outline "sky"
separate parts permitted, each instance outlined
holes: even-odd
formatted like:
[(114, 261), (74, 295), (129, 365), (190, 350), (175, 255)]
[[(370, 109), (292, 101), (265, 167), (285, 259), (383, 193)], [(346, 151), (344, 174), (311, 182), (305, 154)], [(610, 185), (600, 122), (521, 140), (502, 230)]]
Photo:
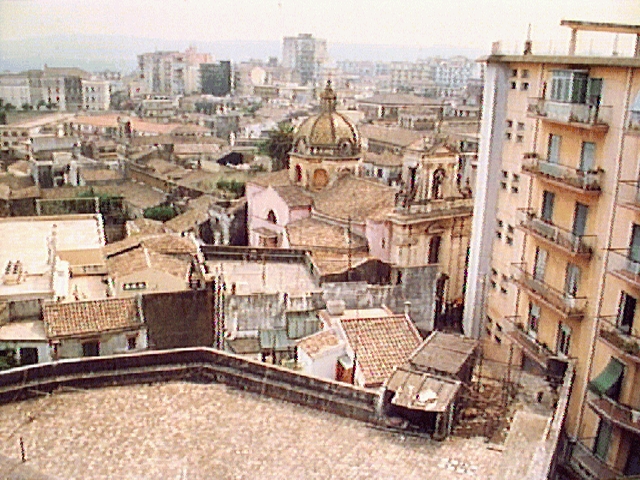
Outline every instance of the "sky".
[[(240, 40), (276, 40), (303, 32), (327, 39), (329, 43), (397, 45), (425, 47), (436, 45), (489, 49), (493, 41), (500, 40), (507, 49), (525, 41), (528, 25), (532, 24), (532, 39), (545, 47), (567, 42), (569, 31), (559, 25), (561, 19), (569, 19), (640, 24), (640, 0), (327, 0), (19, 0), (0, 0), (0, 50), (4, 41), (22, 39), (29, 36), (95, 34), (179, 40), (217, 41)], [(622, 44), (630, 39), (621, 39)]]

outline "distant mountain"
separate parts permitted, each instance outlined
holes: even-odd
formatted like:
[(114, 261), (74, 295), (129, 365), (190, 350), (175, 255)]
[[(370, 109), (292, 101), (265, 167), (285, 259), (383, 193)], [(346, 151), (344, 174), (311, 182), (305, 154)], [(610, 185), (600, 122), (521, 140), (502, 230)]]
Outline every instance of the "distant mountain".
[[(199, 51), (211, 53), (218, 60), (230, 59), (235, 62), (253, 58), (266, 60), (270, 56), (281, 56), (281, 41), (218, 41), (214, 42), (192, 41), (179, 41), (118, 36), (94, 35), (66, 36), (52, 36), (29, 37), (19, 40), (5, 40), (0, 42), (0, 71), (18, 71), (41, 68), (46, 64), (50, 66), (76, 66), (89, 71), (95, 71), (107, 69), (128, 72), (136, 68), (138, 54), (156, 50), (178, 50), (182, 51), (190, 45), (195, 45)], [(485, 53), (480, 49), (437, 46), (428, 47), (358, 44), (333, 44), (329, 43), (329, 54), (333, 60), (378, 60), (382, 61), (401, 60), (410, 61), (431, 56), (449, 57), (455, 55), (464, 55), (473, 59)]]

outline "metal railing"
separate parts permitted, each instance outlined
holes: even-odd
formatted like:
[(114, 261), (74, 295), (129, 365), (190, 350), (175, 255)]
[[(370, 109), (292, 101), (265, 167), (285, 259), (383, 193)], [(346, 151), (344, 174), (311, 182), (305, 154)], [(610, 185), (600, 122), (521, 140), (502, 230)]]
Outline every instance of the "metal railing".
[(582, 103), (569, 103), (550, 100), (543, 98), (535, 98), (529, 98), (527, 112), (533, 115), (543, 117), (553, 121), (570, 124), (579, 124), (591, 128), (607, 128), (611, 121), (612, 111), (612, 106), (601, 106)]
[(450, 199), (430, 200), (421, 201), (411, 200), (406, 206), (401, 204), (396, 207), (395, 212), (402, 214), (405, 213), (429, 215), (435, 216), (460, 211), (473, 211), (473, 198), (448, 198)]
[(630, 283), (636, 288), (640, 288), (640, 261), (633, 259), (630, 255), (630, 249), (626, 248), (620, 249), (611, 249), (608, 262), (608, 270), (616, 276)]
[(623, 473), (609, 465), (604, 461), (596, 456), (591, 449), (583, 442), (595, 440), (592, 438), (577, 439), (571, 447), (571, 452), (569, 462), (572, 467), (585, 479), (601, 480), (618, 478)]
[(587, 298), (573, 296), (550, 285), (526, 271), (526, 264), (513, 264), (514, 270), (514, 277), (517, 283), (526, 289), (538, 296), (556, 311), (568, 317), (573, 317), (577, 318), (582, 317), (587, 305)]
[(595, 192), (599, 192), (601, 188), (601, 182), (602, 170), (582, 170), (558, 163), (553, 163), (541, 158), (534, 154), (528, 154), (524, 156), (522, 166), (523, 170), (536, 174), (540, 174), (568, 185), (586, 191)]
[(607, 418), (611, 422), (619, 427), (632, 432), (636, 434), (640, 434), (640, 411), (618, 402), (604, 395), (600, 396), (588, 390), (587, 395), (587, 401), (589, 405), (599, 416)]
[(618, 315), (611, 315), (609, 316), (603, 316), (599, 317), (599, 336), (615, 348), (628, 355), (635, 357), (636, 361), (640, 361), (640, 336), (635, 335), (631, 326), (618, 325)]
[(629, 207), (640, 211), (640, 181), (636, 180), (619, 180), (619, 186), (617, 202), (620, 205)]
[(551, 222), (542, 219), (531, 210), (522, 210), (522, 215), (521, 226), (526, 229), (548, 240), (573, 255), (578, 255), (591, 256), (595, 247), (596, 235), (577, 235), (570, 231), (556, 225)]

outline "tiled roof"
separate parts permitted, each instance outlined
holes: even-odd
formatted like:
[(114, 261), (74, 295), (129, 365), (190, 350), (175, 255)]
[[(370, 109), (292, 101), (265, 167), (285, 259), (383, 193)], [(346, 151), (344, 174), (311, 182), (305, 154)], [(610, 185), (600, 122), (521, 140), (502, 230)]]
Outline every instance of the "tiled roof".
[(396, 155), (386, 150), (383, 154), (378, 154), (371, 152), (366, 152), (365, 157), (363, 160), (364, 163), (370, 163), (377, 166), (402, 167), (403, 159), (401, 155)]
[(93, 187), (96, 193), (101, 194), (122, 195), (127, 203), (138, 208), (144, 209), (156, 206), (164, 202), (166, 195), (162, 192), (160, 192), (147, 185), (130, 181), (126, 181), (116, 185), (103, 185)]
[(249, 181), (252, 183), (261, 186), (266, 187), (270, 185), (273, 187), (279, 186), (290, 185), (289, 173), (288, 170), (279, 170), (281, 171), (272, 172), (257, 176)]
[(179, 233), (185, 232), (203, 223), (209, 219), (209, 208), (215, 200), (211, 195), (203, 195), (202, 196), (190, 201), (185, 212), (164, 223), (165, 228), (171, 231)]
[(401, 147), (406, 147), (419, 140), (426, 136), (419, 132), (396, 127), (385, 127), (370, 125), (362, 125), (360, 129), (361, 136), (370, 140), (390, 144)]
[(439, 106), (443, 102), (408, 94), (381, 94), (359, 100), (358, 103), (364, 104), (385, 105), (398, 105), (409, 106), (424, 105)]
[(323, 190), (316, 195), (314, 206), (317, 211), (330, 217), (346, 220), (350, 217), (352, 221), (363, 222), (369, 218), (380, 218), (393, 209), (395, 201), (395, 189), (372, 180), (368, 180), (350, 175), (346, 175), (339, 179), (331, 186)]
[(403, 365), (421, 342), (421, 338), (415, 327), (409, 319), (403, 315), (395, 315), (381, 318), (365, 318), (341, 319), (340, 323), (346, 335), (350, 346), (354, 350), (358, 366), (365, 380), (365, 386), (376, 386), (382, 384), (391, 374), (394, 368)]
[(67, 303), (48, 303), (43, 306), (43, 315), (47, 337), (54, 338), (85, 336), (97, 334), (104, 332), (133, 328), (141, 326), (142, 322), (139, 315), (137, 303), (135, 298), (127, 299), (109, 299)]
[(131, 236), (142, 234), (142, 235), (151, 234), (155, 234), (164, 233), (164, 229), (163, 222), (156, 220), (144, 218), (138, 218), (133, 220), (127, 221), (127, 227), (128, 235)]
[(274, 189), (283, 200), (289, 207), (299, 207), (312, 205), (312, 195), (300, 186), (290, 185), (285, 185), (283, 186), (275, 186)]
[(80, 169), (80, 176), (83, 180), (87, 182), (104, 181), (110, 181), (108, 180), (116, 181), (124, 178), (121, 173), (114, 170), (108, 169)]
[(289, 224), (285, 227), (289, 236), (289, 241), (292, 247), (300, 247), (305, 248), (314, 247), (330, 249), (340, 249), (346, 251), (350, 248), (353, 250), (361, 250), (367, 246), (366, 240), (358, 236), (351, 233), (351, 241), (349, 244), (346, 228), (340, 226), (329, 224), (313, 218), (306, 218)]
[(298, 348), (304, 351), (309, 357), (314, 358), (320, 357), (324, 352), (333, 348), (341, 344), (342, 342), (336, 333), (332, 330), (324, 330), (308, 336), (300, 340), (297, 344)]
[(323, 251), (316, 249), (311, 249), (311, 255), (314, 263), (318, 269), (320, 276), (344, 273), (349, 269), (349, 265), (354, 268), (368, 261), (369, 257), (367, 253), (357, 252), (353, 252), (350, 260), (348, 253), (339, 253)]

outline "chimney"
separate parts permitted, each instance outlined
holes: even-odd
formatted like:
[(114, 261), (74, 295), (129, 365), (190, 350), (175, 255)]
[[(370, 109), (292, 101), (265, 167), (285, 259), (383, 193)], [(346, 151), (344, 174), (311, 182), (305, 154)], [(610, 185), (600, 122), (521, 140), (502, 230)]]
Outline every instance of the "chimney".
[(411, 306), (411, 302), (409, 301), (405, 301), (404, 304), (404, 315), (409, 318), (410, 310)]

